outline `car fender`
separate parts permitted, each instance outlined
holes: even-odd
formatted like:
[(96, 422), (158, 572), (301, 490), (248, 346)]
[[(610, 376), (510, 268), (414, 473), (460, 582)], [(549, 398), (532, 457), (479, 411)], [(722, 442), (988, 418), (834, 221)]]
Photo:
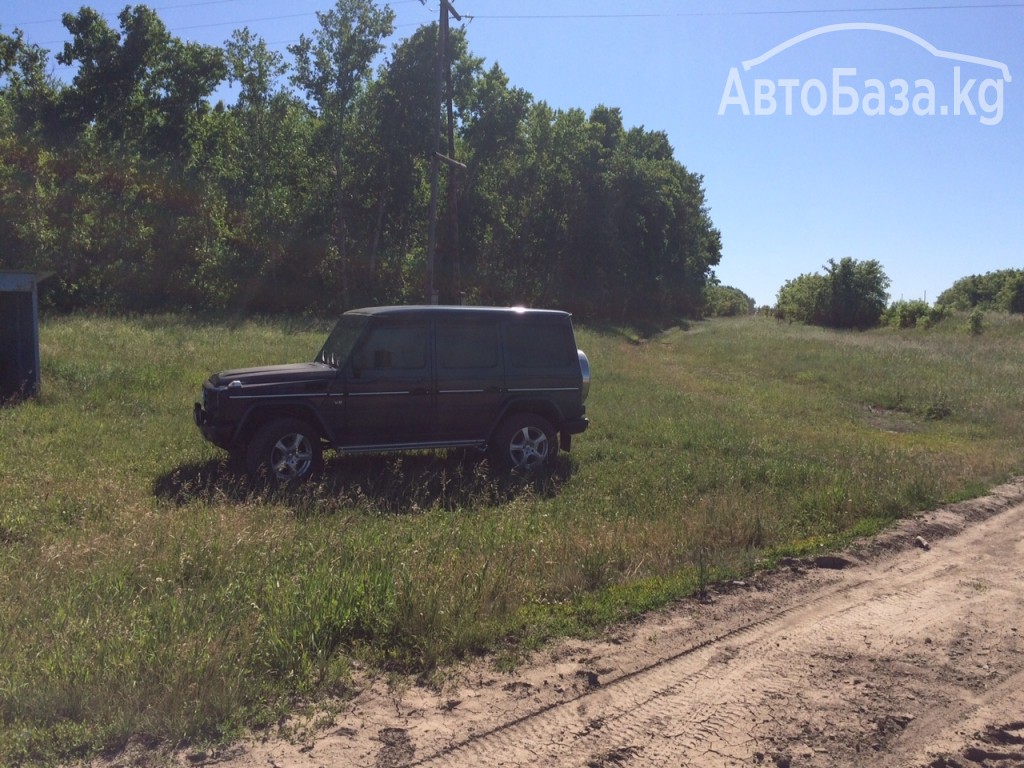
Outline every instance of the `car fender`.
[(239, 421), (232, 443), (237, 446), (247, 444), (256, 430), (270, 419), (290, 417), (303, 419), (316, 426), (323, 438), (330, 444), (335, 444), (335, 436), (331, 430), (324, 421), (317, 409), (307, 402), (300, 401), (288, 402), (264, 402), (252, 403), (245, 411)]
[(488, 433), (488, 441), (498, 427), (508, 416), (518, 413), (534, 413), (544, 417), (555, 427), (556, 431), (560, 429), (564, 419), (564, 415), (556, 403), (549, 399), (543, 398), (530, 397), (513, 399), (505, 403), (499, 414), (490, 426)]

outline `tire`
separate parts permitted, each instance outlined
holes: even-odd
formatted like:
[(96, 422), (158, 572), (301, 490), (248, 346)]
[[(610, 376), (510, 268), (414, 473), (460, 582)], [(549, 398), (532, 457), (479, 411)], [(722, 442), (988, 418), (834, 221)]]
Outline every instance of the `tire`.
[(265, 479), (277, 484), (284, 485), (306, 481), (318, 473), (322, 467), (322, 449), (319, 433), (305, 421), (288, 418), (269, 422), (258, 430), (249, 445), (246, 456), (247, 469), (253, 480)]
[(503, 421), (495, 431), (490, 453), (493, 463), (500, 468), (532, 472), (551, 464), (558, 452), (558, 444), (555, 429), (546, 419), (536, 414), (528, 413), (511, 415)]

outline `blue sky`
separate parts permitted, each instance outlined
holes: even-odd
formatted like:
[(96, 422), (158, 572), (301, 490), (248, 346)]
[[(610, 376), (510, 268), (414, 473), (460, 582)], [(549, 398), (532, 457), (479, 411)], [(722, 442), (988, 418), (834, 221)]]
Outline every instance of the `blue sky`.
[[(821, 270), (830, 258), (878, 259), (891, 279), (891, 299), (934, 299), (961, 276), (1024, 266), (1024, 2), (886, 0), (780, 0), (769, 5), (750, 0), (452, 0), (464, 20), (472, 53), (502, 67), (513, 83), (556, 108), (589, 110), (599, 104), (621, 108), (626, 125), (666, 132), (680, 162), (703, 177), (711, 215), (723, 238), (722, 262), (714, 271), (723, 284), (738, 287), (761, 304), (772, 304), (786, 279)], [(154, 0), (150, 2), (175, 36), (220, 46), (235, 29), (246, 26), (280, 52), (316, 27), (315, 11), (329, 8), (332, 0)], [(0, 0), (0, 31), (21, 27), (29, 40), (57, 52), (66, 38), (59, 16), (82, 5), (74, 2)], [(437, 0), (395, 0), (397, 39), (438, 18)], [(106, 15), (113, 26), (125, 0), (96, 0), (87, 4)], [(779, 47), (784, 49), (748, 70), (742, 65)], [(786, 47), (782, 44), (806, 33), (814, 33)]]

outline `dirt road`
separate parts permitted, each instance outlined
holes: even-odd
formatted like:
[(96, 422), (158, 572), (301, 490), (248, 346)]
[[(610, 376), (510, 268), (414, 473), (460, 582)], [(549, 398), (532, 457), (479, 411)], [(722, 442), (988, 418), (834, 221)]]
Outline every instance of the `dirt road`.
[(441, 693), (414, 687), (395, 694), (381, 680), (345, 706), (327, 727), (303, 730), (291, 741), (254, 742), (220, 754), (184, 754), (181, 762), (241, 768), (317, 768), (321, 766), (534, 766), (895, 766), (950, 768), (954, 766), (1024, 766), (1024, 483), (1001, 486), (988, 497), (925, 514), (839, 556), (787, 563), (778, 571), (716, 590), (708, 602), (690, 601), (609, 634), (598, 643), (559, 643), (513, 674), (501, 674), (482, 662), (464, 669), (460, 681)]

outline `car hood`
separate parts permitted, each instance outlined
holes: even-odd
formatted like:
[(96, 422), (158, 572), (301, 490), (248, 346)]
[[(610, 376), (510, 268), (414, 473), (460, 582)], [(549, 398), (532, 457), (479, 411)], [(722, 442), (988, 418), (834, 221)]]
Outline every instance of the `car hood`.
[(298, 363), (294, 364), (275, 365), (246, 368), (231, 369), (214, 374), (210, 377), (210, 382), (214, 387), (229, 386), (236, 382), (243, 388), (268, 386), (282, 384), (301, 384), (323, 382), (335, 378), (337, 374), (337, 370), (325, 364), (319, 363)]

